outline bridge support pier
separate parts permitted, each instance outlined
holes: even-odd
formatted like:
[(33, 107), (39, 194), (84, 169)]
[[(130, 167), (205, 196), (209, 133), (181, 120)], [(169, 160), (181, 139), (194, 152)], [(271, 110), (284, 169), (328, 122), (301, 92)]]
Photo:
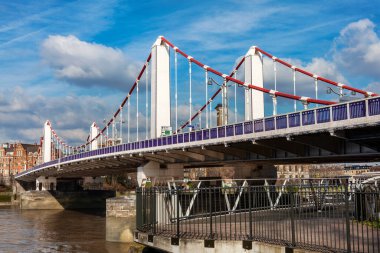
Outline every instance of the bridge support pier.
[(95, 123), (96, 122), (92, 123), (91, 127), (90, 128), (90, 140), (93, 140), (90, 145), (91, 149), (91, 150), (95, 150), (98, 149), (98, 139), (95, 139), (96, 136), (97, 138), (98, 133), (99, 133)]
[(102, 188), (103, 183), (103, 179), (100, 177), (83, 177), (83, 184), (82, 186), (84, 190), (101, 190)]
[(136, 227), (136, 196), (135, 192), (127, 192), (126, 196), (120, 197), (110, 198), (106, 200), (106, 241), (128, 243), (132, 243), (134, 239), (133, 232)]
[(151, 161), (146, 164), (137, 168), (137, 180), (140, 187), (145, 181), (150, 180), (159, 180), (161, 179), (166, 180), (174, 178), (175, 179), (183, 179), (184, 171), (183, 166), (180, 164), (171, 164), (164, 168), (162, 168), (158, 162)]
[[(261, 53), (257, 51), (255, 46), (250, 48), (245, 56), (244, 66), (245, 68), (244, 78), (246, 83), (252, 84), (256, 86), (263, 87), (263, 59)], [(264, 117), (264, 97), (263, 92), (251, 89), (245, 89), (245, 121)]]
[(36, 190), (38, 191), (55, 190), (56, 190), (57, 182), (57, 178), (55, 177), (47, 177), (41, 176), (36, 179)]
[(163, 43), (160, 36), (156, 41), (152, 47), (151, 70), (151, 128), (151, 138), (156, 138), (161, 136), (161, 130), (162, 126), (170, 126), (170, 61), (169, 48), (167, 44)]
[(43, 158), (43, 162), (45, 163), (51, 161), (51, 149), (52, 135), (49, 121), (46, 121), (44, 125), (43, 145), (42, 150)]

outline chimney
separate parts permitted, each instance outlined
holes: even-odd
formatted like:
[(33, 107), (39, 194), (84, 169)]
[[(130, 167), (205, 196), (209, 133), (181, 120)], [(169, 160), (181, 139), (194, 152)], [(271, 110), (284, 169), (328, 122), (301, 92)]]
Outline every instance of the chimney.
[(217, 106), (215, 108), (216, 112), (217, 116), (216, 114), (217, 122), (217, 126), (222, 126), (223, 124), (223, 108), (222, 104), (217, 104)]

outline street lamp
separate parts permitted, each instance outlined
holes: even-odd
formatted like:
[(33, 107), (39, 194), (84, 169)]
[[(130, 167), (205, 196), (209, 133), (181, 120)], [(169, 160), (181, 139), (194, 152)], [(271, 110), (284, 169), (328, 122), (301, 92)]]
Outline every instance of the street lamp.
[(13, 159), (13, 158), (9, 156), (8, 159), (8, 176), (10, 179), (11, 175), (11, 163)]
[(211, 86), (214, 84), (218, 85), (222, 90), (222, 108), (223, 112), (222, 115), (222, 119), (223, 125), (227, 125), (228, 123), (228, 101), (227, 92), (227, 88), (231, 86), (231, 84), (229, 85), (228, 86), (225, 79), (222, 85), (217, 82), (211, 77), (209, 77), (207, 83), (210, 87)]
[[(328, 94), (333, 94), (331, 93), (338, 95), (339, 97), (339, 101), (342, 102), (349, 100), (353, 100), (356, 99), (348, 96), (347, 97), (347, 93), (343, 93), (343, 88), (342, 90), (341, 86), (339, 92), (336, 91), (330, 87), (327, 87), (326, 92)], [(350, 94), (354, 96), (356, 95), (356, 92), (352, 90)]]

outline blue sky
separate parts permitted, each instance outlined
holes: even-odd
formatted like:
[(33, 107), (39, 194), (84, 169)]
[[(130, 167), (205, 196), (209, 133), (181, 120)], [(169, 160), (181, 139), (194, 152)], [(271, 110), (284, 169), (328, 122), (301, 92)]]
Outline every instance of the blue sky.
[[(100, 126), (102, 120), (111, 116), (125, 95), (158, 35), (163, 35), (195, 58), (225, 73), (230, 71), (237, 58), (245, 54), (250, 46), (257, 45), (277, 56), (324, 76), (359, 87), (379, 92), (380, 64), (380, 3), (373, 1), (231, 1), (124, 1), (120, 0), (58, 1), (0, 1), (0, 142), (14, 141), (35, 142), (41, 136), (43, 122), (49, 118), (60, 135), (70, 143), (79, 143), (86, 138), (90, 124), (95, 120)], [(278, 90), (291, 92), (288, 77), (284, 70), (284, 86)], [(307, 86), (299, 88), (307, 95), (312, 96), (312, 87)], [(268, 73), (266, 86), (272, 88), (272, 76)], [(186, 118), (187, 112), (183, 112), (182, 121)], [(195, 82), (201, 83), (201, 75)], [(321, 97), (326, 97), (321, 91)]]

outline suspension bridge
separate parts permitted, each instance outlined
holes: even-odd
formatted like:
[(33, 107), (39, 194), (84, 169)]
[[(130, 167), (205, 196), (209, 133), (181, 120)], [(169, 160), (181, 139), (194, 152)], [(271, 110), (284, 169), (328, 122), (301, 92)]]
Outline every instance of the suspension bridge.
[[(16, 175), (16, 180), (23, 181), (47, 180), (51, 178), (98, 176), (127, 171), (137, 171), (139, 180), (149, 177), (164, 177), (181, 175), (184, 168), (219, 166), (261, 163), (307, 163), (377, 161), (380, 157), (379, 133), (380, 113), (380, 99), (377, 94), (334, 81), (296, 66), (272, 55), (259, 47), (251, 47), (246, 54), (237, 61), (231, 73), (225, 74), (205, 64), (181, 50), (167, 39), (161, 36), (154, 43), (150, 52), (128, 93), (110, 119), (101, 128), (93, 121), (87, 140), (81, 145), (73, 146), (66, 142), (55, 128), (53, 122), (46, 121), (43, 133), (43, 163)], [(324, 93), (326, 86), (335, 88), (340, 101)], [(343, 101), (346, 91), (356, 94), (355, 100)], [(213, 112), (215, 106), (218, 113)]]

